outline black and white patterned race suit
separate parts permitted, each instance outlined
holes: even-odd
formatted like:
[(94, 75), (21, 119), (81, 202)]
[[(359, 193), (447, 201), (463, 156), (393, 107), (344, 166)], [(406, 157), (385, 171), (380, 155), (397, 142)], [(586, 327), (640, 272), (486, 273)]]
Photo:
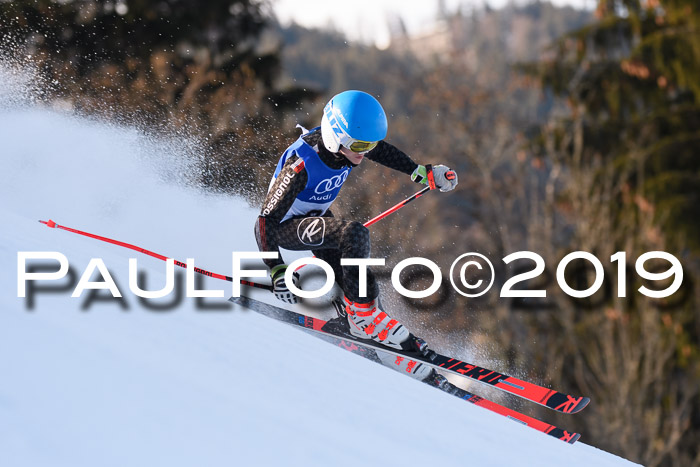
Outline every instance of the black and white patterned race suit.
[[(353, 166), (342, 154), (333, 154), (326, 149), (322, 142), (320, 129), (316, 128), (303, 135), (283, 154), (255, 226), (255, 233), (260, 251), (279, 251), (280, 247), (290, 250), (311, 250), (315, 256), (327, 262), (333, 269), (338, 283), (348, 299), (361, 303), (368, 303), (375, 299), (379, 292), (375, 278), (368, 267), (366, 297), (359, 297), (359, 268), (355, 266), (340, 266), (340, 258), (368, 258), (370, 254), (370, 238), (368, 229), (358, 222), (335, 218), (329, 209)], [(409, 175), (416, 169), (417, 165), (409, 156), (385, 141), (381, 141), (374, 149), (366, 154), (365, 158)], [(281, 259), (264, 261), (270, 268), (283, 263)]]

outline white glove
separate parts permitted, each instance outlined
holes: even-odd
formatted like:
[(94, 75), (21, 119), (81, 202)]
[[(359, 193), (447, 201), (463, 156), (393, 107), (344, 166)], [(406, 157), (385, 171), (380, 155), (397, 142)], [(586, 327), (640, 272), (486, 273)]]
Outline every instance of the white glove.
[[(458, 183), (458, 178), (456, 172), (443, 165), (438, 165), (433, 167), (420, 165), (414, 170), (411, 176), (412, 180), (418, 183), (431, 185), (431, 189), (437, 187), (443, 192), (450, 191), (456, 187)], [(435, 184), (432, 186), (431, 180)]]
[[(271, 277), (273, 288), (272, 292), (273, 292), (276, 298), (284, 302), (292, 304), (296, 304), (298, 301), (297, 297), (289, 290), (285, 282), (285, 273), (288, 265), (277, 265), (271, 271)], [(292, 278), (294, 286), (299, 287), (300, 275), (295, 271)]]
[(436, 187), (440, 189), (441, 192), (447, 192), (453, 190), (457, 186), (458, 182), (458, 177), (456, 172), (443, 165), (437, 165), (432, 168), (434, 178)]

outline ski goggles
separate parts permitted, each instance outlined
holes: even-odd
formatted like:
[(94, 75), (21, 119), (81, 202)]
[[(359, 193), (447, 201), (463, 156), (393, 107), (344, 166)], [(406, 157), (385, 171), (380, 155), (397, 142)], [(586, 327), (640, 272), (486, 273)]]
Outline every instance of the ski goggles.
[(342, 142), (341, 144), (348, 149), (356, 153), (364, 154), (372, 150), (377, 146), (378, 142), (369, 142), (352, 139), (348, 137), (348, 141)]

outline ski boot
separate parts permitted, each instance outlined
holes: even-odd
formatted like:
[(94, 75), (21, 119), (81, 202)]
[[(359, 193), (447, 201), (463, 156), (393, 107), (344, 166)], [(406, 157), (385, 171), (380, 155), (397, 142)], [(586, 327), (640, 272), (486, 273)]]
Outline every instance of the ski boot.
[(379, 307), (376, 299), (368, 303), (361, 303), (353, 302), (344, 296), (345, 308), (350, 335), (360, 339), (370, 339), (385, 346), (399, 350), (404, 350), (403, 344), (408, 342), (411, 334), (406, 327), (401, 324), (398, 320), (390, 318), (386, 312)]
[[(336, 310), (338, 316), (328, 321), (326, 326), (331, 330), (337, 333), (344, 333), (360, 339), (370, 339), (392, 348), (418, 354), (429, 358), (436, 353), (430, 349), (425, 341), (408, 332), (405, 327), (394, 320), (389, 319), (386, 325), (387, 331), (393, 327), (392, 340), (387, 345), (387, 339), (381, 340), (388, 332), (382, 335), (382, 330), (375, 325), (373, 330), (376, 338), (366, 331), (370, 330), (375, 320), (379, 319), (380, 326), (388, 317), (383, 311), (377, 311), (377, 306), (361, 305), (360, 314), (366, 314), (368, 309), (374, 311), (372, 316), (359, 316), (366, 322), (372, 321), (362, 332), (348, 311), (352, 302), (346, 298), (334, 300), (332, 303)], [(401, 338), (395, 338), (400, 330)], [(355, 316), (357, 319), (359, 314), (355, 312)], [(383, 314), (383, 318), (378, 317)]]
[[(377, 350), (375, 354), (376, 360), (383, 365), (400, 372), (407, 373), (412, 377), (420, 381), (428, 381), (438, 376), (444, 378), (432, 368), (424, 363), (414, 360), (407, 356), (397, 355)], [(352, 328), (350, 315), (348, 311), (350, 300), (345, 299), (343, 300), (334, 300), (333, 305), (338, 313), (338, 317), (329, 320), (324, 327), (334, 332), (348, 334), (361, 339), (370, 339), (371, 337), (364, 333), (357, 337), (357, 333), (350, 333)], [(416, 353), (430, 358), (431, 354), (436, 354), (432, 350), (428, 349), (428, 344), (421, 338), (409, 333), (407, 338), (392, 348), (411, 353)], [(368, 310), (364, 306), (362, 310)], [(381, 341), (377, 342), (386, 345)], [(380, 316), (380, 312), (375, 316)]]

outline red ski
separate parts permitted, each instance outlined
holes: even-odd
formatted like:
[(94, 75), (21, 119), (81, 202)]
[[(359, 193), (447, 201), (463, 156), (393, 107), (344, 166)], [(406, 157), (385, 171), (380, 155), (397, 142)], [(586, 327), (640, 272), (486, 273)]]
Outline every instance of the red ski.
[(417, 352), (411, 352), (389, 348), (370, 340), (360, 340), (326, 325), (327, 321), (311, 317), (292, 311), (273, 306), (247, 297), (231, 297), (229, 300), (271, 318), (308, 329), (321, 334), (334, 336), (353, 341), (358, 345), (369, 348), (376, 349), (424, 363), (436, 368), (491, 386), (562, 413), (572, 414), (581, 411), (591, 400), (586, 397), (576, 397), (563, 393), (498, 372), (430, 351), (428, 355), (422, 355)]
[[(524, 425), (571, 444), (575, 443), (581, 437), (579, 433), (571, 432), (526, 415), (479, 396), (446, 382), (438, 385), (433, 381), (423, 381), (423, 383), (490, 411), (499, 414)], [(347, 340), (328, 334), (317, 333), (309, 331), (313, 335), (339, 347), (380, 364), (382, 364), (376, 354), (383, 351), (360, 346), (353, 340)]]

